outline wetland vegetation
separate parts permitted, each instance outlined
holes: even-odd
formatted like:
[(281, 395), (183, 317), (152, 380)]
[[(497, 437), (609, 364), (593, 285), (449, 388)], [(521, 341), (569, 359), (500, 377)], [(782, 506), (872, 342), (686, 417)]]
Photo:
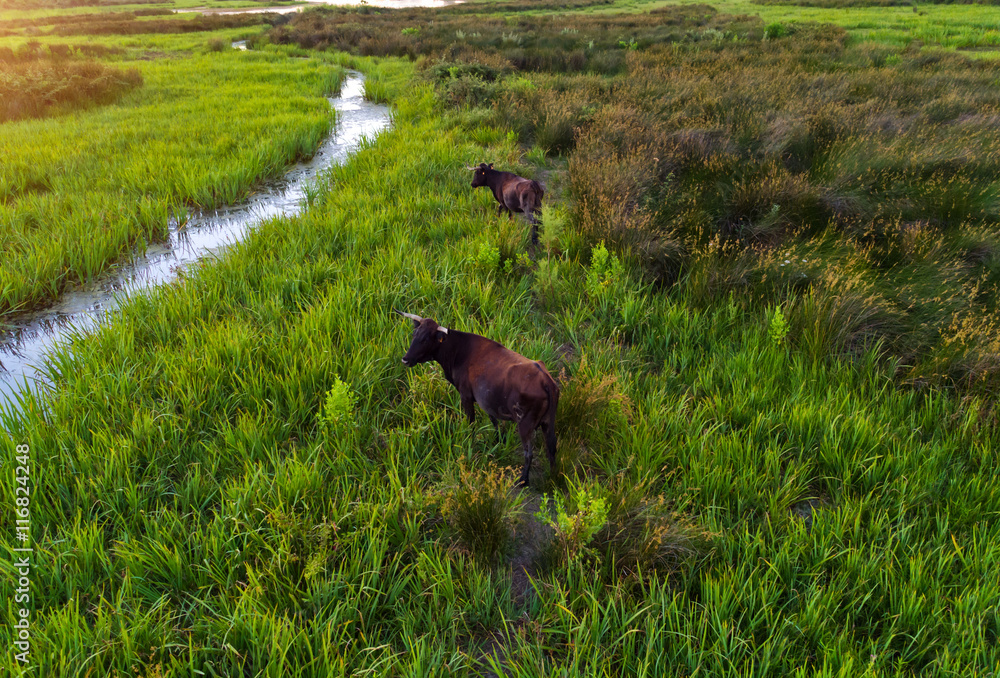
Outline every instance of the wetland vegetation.
[[(248, 163), (230, 127), (252, 123), (254, 144), (274, 143), (274, 168), (308, 149), (304, 128), (320, 135), (332, 122), (320, 99), (347, 65), (366, 72), (368, 96), (393, 103), (395, 129), (366, 143), (348, 164), (331, 170), (300, 216), (268, 220), (248, 239), (169, 286), (130, 300), (105, 326), (51, 356), (53, 389), (3, 416), (2, 460), (13, 466), (15, 444), (30, 444), (33, 463), (33, 658), (36, 675), (478, 675), (990, 675), (1000, 663), (1000, 511), (996, 289), (998, 270), (997, 65), (947, 48), (867, 40), (853, 28), (727, 14), (706, 5), (659, 8), (603, 3), (540, 4), (514, 1), (429, 11), (314, 10), (251, 37), (249, 55), (212, 51), (208, 43), (246, 29), (180, 36), (102, 36), (109, 68), (139, 68), (144, 83), (113, 104), (0, 125), (6, 186), (2, 206), (15, 218), (27, 198), (56, 200), (66, 189), (25, 190), (45, 151), (137, 111), (230, 115), (183, 137), (198, 181), (166, 183), (179, 152), (129, 173), (125, 154), (101, 170), (155, 206), (237, 200), (264, 171), (241, 183), (207, 171), (225, 159), (234, 172)], [(522, 495), (509, 491), (521, 451), (515, 435), (498, 442), (485, 416), (471, 427), (437, 367), (403, 368), (411, 329), (394, 307), (493, 338), (544, 364), (562, 382), (558, 426), (562, 482), (538, 471)], [(528, 225), (496, 217), (492, 197), (472, 190), (465, 167), (485, 160), (546, 184), (540, 250), (528, 257)], [(5, 276), (11, 242), (42, 242), (40, 221), (11, 229), (3, 247)], [(136, 54), (186, 44), (189, 52), (141, 62)], [(13, 535), (13, 512), (3, 511), (0, 526)], [(172, 133), (168, 123), (134, 144)], [(95, 242), (84, 225), (71, 242)], [(226, 82), (229, 98), (206, 91)], [(0, 591), (12, 600), (9, 570)]]
[[(134, 87), (127, 95), (118, 94), (116, 103), (78, 114), (54, 115), (71, 104), (100, 103), (93, 98), (78, 102), (59, 92), (70, 91), (79, 100), (88, 87), (76, 74), (89, 63), (75, 58), (41, 59), (52, 75), (51, 81), (35, 80), (31, 88), (4, 102), (8, 106), (34, 95), (19, 111), (53, 101), (44, 119), (21, 121), (0, 126), (0, 215), (0, 242), (4, 255), (0, 276), (0, 316), (49, 302), (71, 283), (90, 280), (137, 247), (165, 237), (169, 218), (183, 222), (190, 210), (206, 210), (240, 201), (264, 181), (279, 176), (287, 165), (312, 153), (333, 124), (333, 114), (326, 97), (338, 89), (343, 69), (324, 60), (294, 61), (280, 50), (237, 53), (229, 48), (217, 53), (203, 38), (200, 52), (179, 58), (129, 59), (129, 52), (114, 55), (114, 66), (96, 66), (94, 83), (116, 83), (122, 73)], [(49, 54), (61, 52), (57, 43), (38, 49)]]

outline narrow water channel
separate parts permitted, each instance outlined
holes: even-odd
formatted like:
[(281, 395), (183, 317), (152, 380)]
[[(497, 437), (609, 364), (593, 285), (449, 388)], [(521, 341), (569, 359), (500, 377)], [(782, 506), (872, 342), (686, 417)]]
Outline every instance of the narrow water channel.
[(297, 214), (303, 209), (307, 188), (320, 171), (345, 161), (363, 138), (370, 138), (391, 125), (389, 108), (364, 100), (364, 79), (360, 73), (351, 71), (342, 86), (340, 95), (329, 100), (338, 113), (334, 131), (310, 160), (292, 167), (283, 178), (254, 195), (249, 202), (194, 216), (181, 228), (171, 223), (167, 242), (150, 245), (142, 256), (113, 270), (100, 280), (67, 292), (52, 306), (42, 311), (14, 319), (15, 329), (0, 334), (0, 414), (19, 411), (25, 393), (46, 386), (40, 368), (54, 347), (67, 341), (75, 333), (88, 333), (104, 322), (123, 300), (174, 280), (186, 265), (216, 255), (231, 245), (242, 240), (264, 219)]

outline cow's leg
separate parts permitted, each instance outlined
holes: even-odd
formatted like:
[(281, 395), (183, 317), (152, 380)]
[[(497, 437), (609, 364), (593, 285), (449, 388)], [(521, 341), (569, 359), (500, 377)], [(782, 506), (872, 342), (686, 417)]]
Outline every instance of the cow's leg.
[(465, 395), (463, 394), (461, 398), (461, 405), (464, 412), (467, 417), (469, 424), (474, 424), (476, 414), (475, 411), (475, 403), (473, 395)]
[(489, 418), (495, 429), (497, 438), (497, 445), (502, 444), (503, 441), (500, 427), (499, 422), (495, 417), (491, 416)]
[(532, 439), (536, 425), (534, 419), (530, 417), (524, 417), (518, 424), (518, 433), (521, 438), (525, 462), (520, 481), (522, 486), (528, 486), (530, 468), (533, 459), (532, 444)]
[(535, 217), (538, 208), (533, 201), (523, 196), (520, 211), (531, 225), (531, 244), (532, 248), (537, 248), (539, 240), (538, 233), (539, 220)]
[(502, 212), (505, 208), (506, 207), (502, 204), (504, 203), (499, 203), (497, 209), (496, 216), (499, 217), (502, 213)]

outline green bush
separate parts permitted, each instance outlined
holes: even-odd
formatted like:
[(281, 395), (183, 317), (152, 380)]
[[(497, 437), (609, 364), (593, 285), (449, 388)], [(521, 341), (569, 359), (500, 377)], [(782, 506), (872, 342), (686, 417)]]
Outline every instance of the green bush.
[(321, 412), (319, 416), (321, 424), (330, 432), (343, 432), (355, 426), (355, 409), (358, 399), (356, 394), (350, 389), (349, 385), (342, 381), (339, 377), (335, 377), (334, 384), (326, 394)]
[(602, 241), (598, 245), (592, 248), (590, 265), (588, 269), (585, 284), (585, 290), (593, 298), (597, 299), (614, 292), (623, 281), (625, 274), (623, 265), (617, 256), (609, 252)]
[(784, 25), (779, 22), (769, 24), (765, 29), (763, 36), (763, 41), (771, 40), (782, 37), (786, 34), (786, 29)]
[(566, 478), (567, 494), (565, 499), (559, 494), (554, 495), (554, 507), (551, 495), (546, 495), (535, 517), (541, 522), (553, 528), (555, 545), (558, 561), (562, 563), (569, 563), (581, 557), (588, 552), (587, 548), (594, 536), (604, 527), (608, 514), (608, 502), (598, 486), (579, 481), (574, 482)]

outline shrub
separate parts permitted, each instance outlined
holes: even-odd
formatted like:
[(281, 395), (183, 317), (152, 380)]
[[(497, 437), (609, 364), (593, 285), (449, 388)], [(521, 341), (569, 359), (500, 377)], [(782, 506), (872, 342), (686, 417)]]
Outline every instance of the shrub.
[(616, 255), (609, 253), (602, 240), (598, 245), (592, 248), (590, 265), (588, 269), (585, 284), (586, 291), (593, 298), (599, 298), (606, 295), (609, 290), (614, 291), (623, 281), (625, 274), (624, 268), (620, 260)]
[(567, 496), (565, 500), (557, 493), (554, 498), (554, 516), (550, 507), (551, 497), (546, 495), (535, 517), (540, 521), (554, 529), (554, 539), (557, 561), (561, 563), (569, 563), (584, 555), (591, 540), (604, 526), (608, 513), (607, 501), (598, 485), (589, 486), (580, 481), (576, 483), (566, 478)]
[(506, 555), (512, 543), (513, 531), (520, 511), (521, 492), (512, 490), (519, 473), (517, 469), (499, 467), (492, 463), (484, 470), (469, 469), (464, 460), (459, 460), (456, 475), (445, 480), (440, 490), (442, 501), (442, 512), (448, 524), (455, 532), (460, 542), (470, 553), (488, 563), (494, 563)]
[(786, 28), (779, 22), (771, 23), (764, 29), (763, 40), (771, 40), (782, 37), (786, 34)]
[(327, 392), (320, 416), (320, 422), (330, 432), (338, 433), (353, 428), (355, 424), (354, 411), (357, 401), (357, 395), (352, 392), (349, 386), (336, 376), (332, 388)]
[(501, 258), (500, 249), (487, 242), (481, 242), (475, 257), (475, 263), (478, 268), (487, 272), (494, 272), (499, 268)]
[(26, 61), (0, 62), (0, 122), (47, 115), (96, 105), (112, 103), (128, 92), (143, 85), (142, 76), (136, 68), (124, 70), (106, 66), (97, 62), (57, 61), (46, 59), (35, 59)]

